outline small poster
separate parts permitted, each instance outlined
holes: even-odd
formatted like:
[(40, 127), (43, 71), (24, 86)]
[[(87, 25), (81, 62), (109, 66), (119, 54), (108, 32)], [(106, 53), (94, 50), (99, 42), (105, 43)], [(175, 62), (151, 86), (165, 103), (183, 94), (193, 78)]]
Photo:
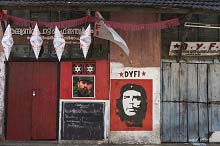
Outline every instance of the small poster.
[(96, 67), (95, 63), (85, 63), (79, 62), (81, 63), (75, 63), (73, 64), (72, 81), (72, 98), (94, 98), (95, 96), (95, 73)]
[(94, 98), (95, 92), (95, 78), (94, 76), (84, 75), (73, 75), (72, 78), (72, 98), (92, 98), (90, 97)]

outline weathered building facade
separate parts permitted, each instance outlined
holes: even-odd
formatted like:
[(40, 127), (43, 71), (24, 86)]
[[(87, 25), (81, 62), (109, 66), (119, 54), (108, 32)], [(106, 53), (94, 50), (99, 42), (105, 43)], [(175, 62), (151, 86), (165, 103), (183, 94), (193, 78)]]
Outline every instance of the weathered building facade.
[[(187, 48), (181, 46), (185, 42), (196, 42), (197, 50), (202, 47), (204, 42), (210, 42), (207, 50), (212, 50), (219, 40), (219, 31), (215, 29), (199, 28), (190, 28), (184, 26), (184, 22), (193, 22), (201, 24), (219, 24), (219, 8), (218, 2), (210, 1), (153, 1), (122, 1), (107, 0), (98, 2), (94, 1), (0, 1), (0, 7), (3, 11), (0, 34), (2, 39), (7, 24), (11, 25), (14, 44), (8, 61), (5, 60), (3, 49), (1, 49), (0, 82), (0, 134), (2, 141), (47, 140), (62, 142), (70, 142), (85, 141), (101, 143), (130, 144), (157, 144), (163, 142), (218, 142), (219, 120), (218, 102), (220, 97), (218, 81), (220, 77), (219, 50), (206, 56), (196, 54), (189, 56), (182, 55)], [(95, 30), (96, 24), (85, 18), (85, 23), (80, 23), (86, 15), (94, 16), (96, 11), (100, 12), (106, 20), (110, 21), (114, 29), (125, 41), (129, 49), (129, 55), (120, 47), (111, 41), (101, 39), (97, 37), (92, 37), (92, 42), (87, 57), (83, 57), (79, 39), (81, 33), (90, 23), (94, 30), (93, 35), (98, 32)], [(61, 62), (57, 60), (56, 52), (53, 45), (54, 24), (58, 25), (64, 36), (66, 43)], [(32, 33), (33, 23), (38, 23), (43, 41), (38, 60), (36, 60), (29, 40)], [(82, 95), (78, 91), (81, 81), (92, 84), (91, 90)], [(171, 41), (180, 51), (173, 55), (169, 54), (172, 45)], [(178, 17), (179, 27), (165, 20), (172, 20)], [(53, 22), (53, 27), (47, 27), (42, 23)], [(203, 15), (204, 11), (210, 15)], [(203, 54), (206, 49), (204, 44)]]

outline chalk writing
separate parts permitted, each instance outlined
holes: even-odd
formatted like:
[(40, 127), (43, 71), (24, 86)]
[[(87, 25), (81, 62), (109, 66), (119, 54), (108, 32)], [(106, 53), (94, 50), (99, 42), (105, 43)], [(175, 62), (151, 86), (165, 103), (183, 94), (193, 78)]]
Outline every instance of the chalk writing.
[(62, 104), (61, 131), (61, 139), (66, 140), (88, 140), (103, 139), (104, 137), (104, 104), (102, 103), (79, 103), (69, 102), (65, 102)]

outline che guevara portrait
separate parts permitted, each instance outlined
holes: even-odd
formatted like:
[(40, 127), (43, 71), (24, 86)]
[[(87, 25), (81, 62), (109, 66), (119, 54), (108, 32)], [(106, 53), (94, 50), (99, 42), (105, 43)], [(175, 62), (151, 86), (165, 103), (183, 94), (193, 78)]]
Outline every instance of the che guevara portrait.
[(111, 126), (111, 130), (119, 131), (120, 130), (152, 130), (152, 80), (147, 80), (129, 79), (125, 80), (121, 79), (115, 79), (111, 80), (111, 123), (110, 121)]

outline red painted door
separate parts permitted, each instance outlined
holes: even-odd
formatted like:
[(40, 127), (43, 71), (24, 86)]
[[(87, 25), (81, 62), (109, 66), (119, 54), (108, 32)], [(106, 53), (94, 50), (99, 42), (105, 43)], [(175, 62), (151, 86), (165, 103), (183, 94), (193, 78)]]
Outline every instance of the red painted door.
[(29, 140), (31, 137), (30, 132), (31, 134), (31, 112), (32, 92), (31, 94), (32, 88), (32, 76), (33, 71), (32, 67), (33, 65), (34, 64), (30, 63), (20, 62), (22, 63), (10, 63), (9, 66), (9, 79), (8, 86), (9, 84), (8, 91), (8, 100), (7, 121), (7, 134), (6, 138), (9, 140)]
[(7, 132), (6, 136), (7, 140), (27, 140), (52, 139), (56, 139), (56, 131), (57, 99), (57, 63), (51, 62), (10, 62), (9, 65), (9, 72), (8, 95), (8, 103), (7, 126)]

